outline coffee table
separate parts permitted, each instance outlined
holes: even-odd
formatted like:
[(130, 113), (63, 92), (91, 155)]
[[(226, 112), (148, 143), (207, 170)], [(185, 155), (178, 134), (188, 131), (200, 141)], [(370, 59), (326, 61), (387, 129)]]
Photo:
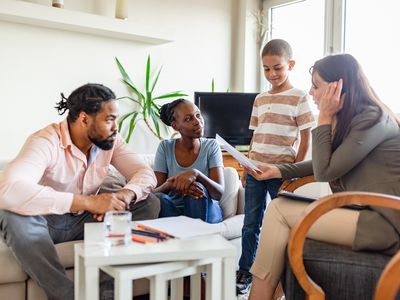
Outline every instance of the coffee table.
[(207, 281), (212, 284), (212, 292), (208, 298), (215, 300), (235, 299), (236, 295), (235, 290), (236, 250), (232, 244), (219, 235), (215, 235), (205, 236), (182, 240), (174, 239), (155, 244), (148, 244), (132, 243), (132, 245), (126, 246), (107, 247), (103, 242), (102, 238), (103, 234), (103, 223), (87, 223), (85, 226), (85, 241), (82, 243), (75, 244), (75, 300), (85, 300), (99, 299), (99, 269), (104, 266), (147, 264), (178, 261), (199, 261), (209, 259), (220, 262), (219, 266), (213, 262), (213, 266), (218, 272), (212, 272), (212, 279)]

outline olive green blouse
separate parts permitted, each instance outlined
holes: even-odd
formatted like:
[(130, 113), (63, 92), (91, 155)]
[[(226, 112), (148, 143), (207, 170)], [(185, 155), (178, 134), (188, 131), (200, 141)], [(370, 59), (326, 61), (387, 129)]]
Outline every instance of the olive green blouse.
[[(379, 116), (376, 108), (368, 106), (352, 120), (345, 137), (337, 149), (332, 152), (332, 130), (331, 125), (323, 125), (316, 128), (312, 131), (312, 160), (293, 164), (284, 164), (278, 166), (282, 174), (283, 179), (288, 179), (302, 177), (314, 174), (316, 181), (329, 182), (333, 192), (348, 191), (354, 191), (375, 192), (400, 196), (400, 129), (397, 123), (384, 112), (379, 121), (371, 127), (365, 128)], [(378, 250), (393, 255), (400, 247), (400, 211), (379, 207), (371, 207), (360, 212), (355, 239), (353, 245), (353, 250)]]

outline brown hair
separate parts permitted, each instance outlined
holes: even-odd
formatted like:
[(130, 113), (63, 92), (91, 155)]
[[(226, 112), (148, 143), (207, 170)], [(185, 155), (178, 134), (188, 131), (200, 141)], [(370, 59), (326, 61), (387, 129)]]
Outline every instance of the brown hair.
[(355, 116), (364, 110), (366, 106), (371, 106), (376, 107), (378, 113), (375, 119), (368, 123), (363, 129), (369, 128), (376, 124), (380, 119), (384, 110), (388, 114), (400, 125), (400, 121), (395, 115), (379, 98), (370, 85), (369, 82), (357, 60), (351, 54), (337, 54), (327, 56), (315, 62), (314, 66), (309, 70), (312, 75), (317, 72), (322, 79), (327, 82), (333, 82), (343, 79), (342, 95), (345, 92), (345, 100), (342, 108), (336, 115), (336, 123), (332, 145), (333, 150), (337, 148), (342, 142), (347, 133), (350, 123)]

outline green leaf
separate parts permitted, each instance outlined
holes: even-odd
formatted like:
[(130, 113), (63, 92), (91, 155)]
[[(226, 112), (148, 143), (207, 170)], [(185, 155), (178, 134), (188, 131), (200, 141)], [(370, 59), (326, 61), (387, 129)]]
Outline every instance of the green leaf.
[(153, 108), (157, 111), (157, 115), (161, 107), (159, 106), (161, 105), (159, 105), (153, 101), (152, 104)]
[(136, 112), (132, 112), (128, 113), (124, 115), (119, 119), (118, 124), (118, 130), (120, 133), (124, 122), (127, 118), (135, 113)]
[(122, 79), (122, 82), (126, 84), (137, 96), (139, 100), (139, 101), (143, 101), (145, 98), (143, 94), (130, 82), (125, 80), (126, 79)]
[(137, 100), (132, 98), (133, 97), (123, 96), (125, 97), (120, 97), (115, 100), (119, 100), (128, 99), (138, 104), (142, 107), (142, 103)]
[(150, 73), (150, 55), (148, 55), (147, 63), (146, 68), (146, 92), (150, 91), (149, 90)]
[(146, 94), (146, 103), (147, 115), (149, 116), (151, 114), (152, 110), (152, 105), (153, 101), (152, 97), (152, 93), (148, 91)]
[(115, 60), (119, 69), (120, 72), (124, 80), (129, 82), (132, 83), (132, 81), (122, 65), (117, 57), (115, 57)]
[(157, 116), (153, 110), (152, 110), (150, 114), (151, 117), (156, 130), (156, 132), (159, 139), (161, 137), (160, 133), (160, 129), (159, 124), (160, 120)]
[(212, 78), (211, 91), (211, 92), (215, 92), (215, 87), (214, 78)]
[(162, 68), (161, 66), (154, 81), (152, 85), (151, 92), (153, 93), (154, 90), (159, 78)]
[(172, 93), (165, 94), (161, 96), (156, 96), (158, 97), (153, 98), (153, 101), (158, 99), (162, 99), (178, 97), (188, 96), (187, 94), (183, 93), (180, 91), (176, 91), (174, 92), (170, 92)]
[(129, 143), (129, 141), (136, 125), (136, 119), (138, 115), (139, 112), (134, 112), (131, 119), (129, 126), (128, 134), (126, 138), (126, 142)]

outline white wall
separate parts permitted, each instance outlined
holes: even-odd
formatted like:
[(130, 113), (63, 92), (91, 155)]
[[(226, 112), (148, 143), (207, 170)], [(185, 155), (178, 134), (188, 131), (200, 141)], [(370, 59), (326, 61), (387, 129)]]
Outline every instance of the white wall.
[[(124, 64), (134, 80), (143, 87), (146, 58), (149, 53), (152, 57), (153, 66), (164, 66), (159, 83), (159, 93), (183, 89), (192, 97), (194, 91), (211, 91), (211, 79), (215, 77), (216, 89), (226, 90), (230, 85), (232, 64), (231, 63), (232, 25), (235, 21), (235, 1), (227, 0), (129, 0), (129, 22), (139, 30), (175, 40), (171, 43), (160, 45), (150, 45), (141, 43), (24, 25), (8, 22), (0, 22), (0, 96), (1, 106), (0, 139), (0, 161), (12, 159), (17, 153), (28, 135), (52, 122), (58, 122), (64, 118), (57, 115), (54, 105), (59, 99), (59, 93), (64, 92), (67, 96), (75, 88), (88, 82), (99, 82), (111, 87), (119, 97), (126, 94), (125, 88), (119, 81), (120, 76), (114, 61), (114, 56), (118, 57)], [(139, 153), (154, 152), (158, 141), (147, 132), (136, 132), (133, 138), (132, 147)], [(66, 0), (66, 8), (92, 9), (89, 4), (82, 5), (82, 0)], [(48, 4), (49, 1), (36, 0), (31, 2)]]

